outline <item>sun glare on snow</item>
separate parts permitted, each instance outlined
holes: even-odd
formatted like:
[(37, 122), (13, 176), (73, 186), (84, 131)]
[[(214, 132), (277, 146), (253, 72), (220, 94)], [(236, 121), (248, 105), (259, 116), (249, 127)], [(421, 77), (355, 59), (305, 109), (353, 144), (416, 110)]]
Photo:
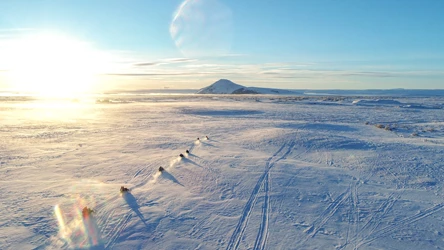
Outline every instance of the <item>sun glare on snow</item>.
[(31, 92), (42, 96), (59, 97), (72, 97), (90, 91), (93, 86), (98, 67), (100, 65), (98, 53), (86, 44), (71, 38), (52, 34), (42, 34), (30, 36), (16, 41), (10, 45), (10, 49), (7, 54), (9, 64), (9, 83), (15, 91)]

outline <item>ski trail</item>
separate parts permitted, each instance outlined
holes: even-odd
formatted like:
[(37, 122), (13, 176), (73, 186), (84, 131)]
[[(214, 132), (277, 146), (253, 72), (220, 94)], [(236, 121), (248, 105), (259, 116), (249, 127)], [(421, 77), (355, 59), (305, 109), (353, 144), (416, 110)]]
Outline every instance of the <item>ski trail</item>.
[(271, 205), (269, 191), (270, 193), (270, 184), (271, 180), (270, 175), (270, 169), (279, 161), (283, 159), (288, 156), (294, 147), (295, 143), (293, 141), (289, 146), (288, 150), (279, 158), (270, 164), (267, 171), (266, 177), (264, 181), (264, 191), (265, 195), (264, 198), (264, 202), (262, 212), (262, 216), (261, 214), (262, 219), (259, 231), (253, 249), (265, 249), (266, 244), (268, 237), (269, 215), (270, 215)]
[(122, 217), (118, 222), (116, 226), (112, 229), (108, 236), (109, 236), (109, 238), (108, 242), (105, 247), (105, 249), (112, 249), (116, 242), (118, 238), (122, 232), (125, 228), (132, 216), (132, 214), (128, 212), (126, 215), (122, 216)]
[(372, 238), (363, 240), (357, 244), (357, 248), (358, 247), (362, 245), (367, 244), (377, 239), (382, 237), (387, 236), (387, 234), (391, 232), (399, 229), (403, 227), (425, 218), (443, 209), (444, 207), (444, 202), (443, 202), (425, 210), (417, 214), (403, 219), (397, 223), (383, 228), (375, 233), (372, 234), (374, 235)]
[(374, 232), (379, 226), (382, 223), (383, 219), (387, 214), (393, 207), (396, 202), (400, 197), (401, 196), (392, 197), (392, 200), (388, 202), (386, 206), (384, 207), (383, 208), (382, 212), (380, 216), (378, 216), (377, 220), (372, 227), (369, 232), (368, 235), (372, 235)]
[(306, 230), (306, 233), (308, 233), (308, 235), (303, 242), (307, 241), (309, 238), (313, 238), (317, 233), (327, 222), (337, 211), (342, 203), (349, 198), (350, 194), (350, 188), (352, 187), (349, 187), (342, 193), (332, 202), (329, 205), (319, 217), (314, 221), (312, 226)]
[(352, 235), (356, 238), (358, 234), (359, 218), (359, 212), (357, 204), (358, 203), (357, 182), (355, 182), (350, 185), (350, 192), (347, 199), (349, 203), (349, 208), (347, 212), (347, 220), (348, 222), (346, 235), (345, 242), (341, 247), (341, 248), (347, 246), (350, 242), (351, 244), (350, 236)]
[(114, 194), (116, 195), (110, 195), (106, 200), (102, 202), (93, 209), (98, 213), (100, 213), (105, 210), (106, 210), (113, 205), (114, 201), (115, 201), (121, 196), (118, 194)]
[(142, 168), (140, 169), (133, 175), (132, 179), (134, 179), (144, 170)]
[(265, 249), (266, 242), (268, 235), (268, 227), (270, 206), (269, 187), (269, 179), (270, 175), (268, 171), (265, 179), (264, 186), (264, 190), (265, 194), (263, 207), (262, 210), (262, 219), (259, 230), (254, 246), (253, 250), (254, 249), (262, 250)]
[(271, 174), (269, 171), (268, 175), (267, 182), (267, 194), (266, 192), (268, 199), (267, 203), (266, 220), (266, 226), (264, 227), (266, 230), (261, 244), (261, 248), (259, 249), (263, 250), (266, 249), (266, 245), (268, 240), (269, 235), (269, 231), (268, 231), (270, 223), (269, 223), (271, 212), (272, 214), (271, 202), (271, 198), (270, 194), (272, 185), (272, 181)]
[[(353, 221), (354, 233), (354, 237), (358, 238), (359, 231), (358, 233), (359, 227), (359, 217), (360, 219), (358, 204), (359, 200), (358, 193), (358, 186), (356, 182), (354, 184), (353, 182), (353, 187), (351, 189), (352, 210), (353, 214), (352, 213)], [(356, 245), (355, 248), (353, 249), (356, 249)]]
[[(347, 229), (344, 246), (348, 245), (349, 241), (349, 235), (352, 233), (350, 233), (352, 221), (352, 216), (353, 210), (352, 201), (349, 202), (350, 205), (348, 210), (347, 213), (347, 218), (348, 222)], [(351, 200), (351, 198), (349, 199)]]
[(197, 235), (200, 231), (200, 230), (203, 226), (205, 222), (205, 220), (201, 220), (197, 222), (189, 231), (189, 235), (193, 236), (193, 237)]
[(154, 175), (150, 173), (149, 172), (150, 166), (148, 165), (137, 170), (135, 174), (133, 175), (132, 179), (128, 181), (128, 183), (137, 182), (131, 187), (131, 191), (135, 189), (139, 188), (143, 186), (150, 181), (148, 180)]
[(399, 197), (394, 197), (394, 193), (391, 193), (389, 196), (379, 207), (371, 216), (363, 226), (359, 232), (360, 233), (367, 229), (368, 227), (372, 225), (374, 220), (378, 221), (373, 224), (377, 224), (391, 209)]
[[(273, 163), (270, 164), (273, 158), (275, 158), (286, 146), (285, 142), (272, 156), (267, 159), (266, 164), (265, 170), (258, 180), (244, 208), (241, 216), (228, 244), (227, 249), (237, 249), (243, 236), (245, 230), (250, 216), (257, 199), (259, 191), (269, 171), (273, 167), (274, 163), (284, 158), (289, 154), (294, 146), (294, 143), (291, 144), (285, 154), (278, 159)], [(263, 228), (263, 225), (260, 226)]]
[(263, 208), (262, 213), (262, 220), (258, 234), (256, 238), (255, 245), (254, 249), (265, 249), (266, 244), (268, 237), (268, 233), (269, 219), (271, 208), (270, 196), (269, 194), (271, 187), (271, 182), (270, 171), (273, 166), (279, 161), (287, 157), (292, 151), (296, 143), (292, 142), (288, 147), (288, 150), (279, 158), (270, 164), (269, 164), (265, 180), (264, 181), (264, 192), (265, 192)]
[(250, 197), (245, 206), (241, 216), (235, 229), (230, 239), (227, 249), (237, 249), (242, 237), (254, 205), (257, 199), (257, 195), (261, 186), (262, 183), (265, 177), (265, 174), (262, 174), (259, 179), (254, 188), (250, 196)]
[[(369, 237), (372, 233), (380, 224), (383, 219), (391, 210), (396, 202), (400, 197), (399, 195), (394, 196), (394, 193), (391, 193), (387, 199), (382, 203), (376, 211), (371, 214), (369, 219), (365, 222), (361, 229), (359, 229), (355, 236), (350, 240), (340, 247), (339, 249), (343, 249), (349, 244), (354, 244), (356, 249), (359, 244), (358, 242), (364, 240)], [(359, 239), (361, 234), (366, 231), (367, 231), (368, 228), (370, 232), (365, 236), (363, 238)]]
[(98, 220), (98, 224), (100, 225), (104, 225), (101, 227), (104, 229), (108, 228), (110, 222), (112, 217), (114, 216), (115, 212), (115, 210), (112, 210), (111, 212), (107, 214), (105, 218), (103, 220), (103, 217), (100, 217), (100, 223)]

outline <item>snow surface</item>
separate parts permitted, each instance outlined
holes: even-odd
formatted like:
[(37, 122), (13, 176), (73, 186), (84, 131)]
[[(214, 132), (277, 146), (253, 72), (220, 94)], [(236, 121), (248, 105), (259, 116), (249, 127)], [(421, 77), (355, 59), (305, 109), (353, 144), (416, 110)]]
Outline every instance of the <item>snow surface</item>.
[[(44, 101), (21, 97), (0, 97), (0, 162), (1, 180), (0, 249), (444, 249), (444, 197), (443, 188), (444, 118), (442, 109), (417, 109), (374, 103), (370, 106), (353, 105), (354, 97), (318, 97), (304, 98), (275, 96), (205, 95), (161, 96), (102, 96), (99, 103), (94, 100)], [(393, 100), (420, 106), (434, 106), (443, 104), (443, 98), (405, 98)], [(82, 219), (81, 209), (86, 206), (96, 210), (89, 219)], [(130, 193), (121, 196), (118, 189), (123, 185), (131, 189)], [(167, 171), (157, 172), (162, 165)]]
[(378, 99), (374, 100), (357, 100), (353, 101), (353, 104), (358, 105), (398, 105), (402, 104), (400, 102), (396, 100), (384, 99)]

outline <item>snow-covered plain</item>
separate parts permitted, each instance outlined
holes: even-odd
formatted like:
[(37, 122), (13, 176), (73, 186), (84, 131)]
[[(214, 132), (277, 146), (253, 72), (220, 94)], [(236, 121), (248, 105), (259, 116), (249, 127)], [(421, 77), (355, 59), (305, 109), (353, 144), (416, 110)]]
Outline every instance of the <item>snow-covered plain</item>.
[[(390, 101), (360, 101), (353, 97), (308, 97), (217, 95), (161, 95), (157, 96), (116, 96), (99, 101), (77, 100), (57, 103), (20, 97), (0, 97), (0, 180), (2, 191), (0, 195), (0, 249), (444, 249), (444, 121), (443, 98), (384, 98)], [(82, 219), (81, 210), (86, 205), (96, 211), (90, 219)], [(118, 189), (123, 185), (131, 188), (131, 193), (121, 196)], [(161, 165), (167, 170), (162, 173), (157, 171)], [(186, 158), (177, 157), (182, 152)]]

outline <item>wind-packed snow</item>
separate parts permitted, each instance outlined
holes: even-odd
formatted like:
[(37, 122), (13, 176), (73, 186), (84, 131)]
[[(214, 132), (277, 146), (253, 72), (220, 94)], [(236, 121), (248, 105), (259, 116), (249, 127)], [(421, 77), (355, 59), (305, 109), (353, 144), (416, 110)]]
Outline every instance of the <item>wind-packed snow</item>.
[(372, 100), (357, 100), (353, 101), (353, 104), (358, 105), (398, 105), (402, 104), (400, 102), (396, 100), (384, 99), (374, 99), (376, 100), (370, 99)]
[[(369, 106), (352, 105), (355, 97), (318, 97), (304, 98), (276, 96), (205, 95), (115, 96), (98, 98), (113, 101), (77, 100), (56, 103), (19, 97), (0, 97), (0, 162), (1, 180), (0, 249), (444, 249), (444, 195), (443, 190), (444, 118), (442, 109), (424, 109), (402, 108), (398, 105), (380, 105), (376, 102)], [(442, 98), (405, 98), (394, 101), (422, 106), (442, 105)], [(82, 218), (81, 210), (86, 206), (96, 211), (88, 218)], [(130, 193), (120, 195), (120, 186), (131, 188)], [(164, 172), (157, 171), (162, 165)]]
[(404, 103), (397, 100), (389, 99), (357, 99), (352, 102), (352, 104), (357, 105), (364, 106), (368, 106), (389, 105), (395, 105), (401, 108), (422, 109), (443, 109), (444, 105), (439, 103)]

